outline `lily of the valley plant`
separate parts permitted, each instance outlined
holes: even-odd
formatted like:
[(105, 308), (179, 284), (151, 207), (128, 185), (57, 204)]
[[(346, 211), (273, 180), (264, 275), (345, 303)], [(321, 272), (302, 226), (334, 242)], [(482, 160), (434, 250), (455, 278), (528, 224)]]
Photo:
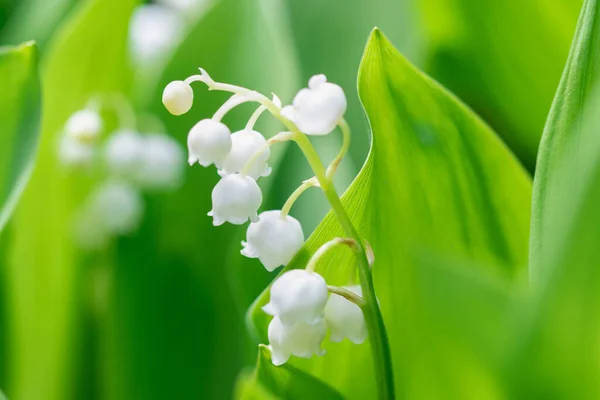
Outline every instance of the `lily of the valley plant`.
[[(262, 310), (273, 317), (268, 329), (269, 345), (273, 365), (282, 365), (292, 356), (307, 358), (325, 353), (321, 345), (329, 328), (331, 341), (339, 341), (346, 338), (357, 344), (363, 343), (368, 333), (374, 358), (380, 398), (394, 398), (391, 361), (387, 336), (373, 285), (371, 270), (373, 258), (364, 239), (359, 236), (340, 200), (332, 182), (336, 169), (348, 150), (351, 130), (344, 119), (347, 104), (344, 92), (338, 85), (328, 82), (324, 75), (312, 76), (307, 87), (297, 93), (291, 105), (283, 107), (275, 94), (272, 99), (260, 93), (243, 87), (214, 81), (205, 70), (200, 69), (200, 74), (169, 83), (164, 90), (162, 101), (171, 114), (180, 115), (189, 111), (195, 98), (190, 83), (203, 82), (211, 90), (229, 91), (233, 95), (209, 118), (201, 120), (192, 127), (187, 138), (190, 165), (197, 163), (205, 167), (215, 164), (221, 178), (212, 191), (212, 209), (208, 214), (216, 227), (226, 222), (239, 225), (250, 221), (241, 252), (245, 257), (258, 258), (268, 271), (287, 265), (305, 242), (301, 224), (289, 214), (293, 204), (304, 191), (311, 187), (321, 187), (347, 237), (330, 240), (316, 251), (304, 269), (288, 270), (275, 280), (270, 289), (270, 301)], [(262, 201), (262, 193), (257, 180), (272, 173), (269, 166), (270, 146), (283, 141), (293, 141), (298, 145), (314, 172), (314, 177), (304, 181), (279, 210), (259, 211)], [(332, 249), (339, 246), (348, 246), (353, 252), (357, 260), (359, 285), (351, 281), (347, 287), (330, 286), (315, 270), (320, 259)], [(318, 136), (330, 134), (337, 126), (343, 134), (343, 145), (335, 158), (326, 168), (306, 135)], [(236, 106), (248, 102), (259, 103), (244, 128), (233, 133), (222, 121), (223, 117)], [(268, 139), (254, 129), (255, 123), (265, 110), (282, 123), (285, 129)]]

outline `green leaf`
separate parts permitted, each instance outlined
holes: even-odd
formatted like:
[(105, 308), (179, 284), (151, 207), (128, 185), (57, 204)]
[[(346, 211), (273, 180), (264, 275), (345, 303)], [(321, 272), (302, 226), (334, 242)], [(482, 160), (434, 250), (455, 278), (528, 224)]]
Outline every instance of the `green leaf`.
[(582, 174), (583, 162), (580, 158), (580, 154), (589, 144), (581, 140), (585, 108), (593, 88), (600, 82), (600, 39), (597, 34), (600, 27), (600, 14), (596, 0), (586, 0), (582, 9), (576, 33), (568, 60), (549, 115), (541, 142), (534, 184), (530, 251), (531, 259), (531, 275), (536, 282), (547, 275), (555, 256), (554, 251), (562, 248), (566, 226), (574, 210), (571, 203), (565, 201), (581, 190), (587, 178), (586, 171)]
[(38, 141), (41, 106), (40, 101), (40, 84), (38, 75), (36, 46), (32, 41), (17, 47), (0, 48), (0, 78), (3, 82), (3, 89), (0, 95), (0, 229), (1, 232), (11, 215), (30, 176)]
[(7, 398), (1, 390), (0, 391), (0, 400), (8, 400)]
[(424, 11), (426, 26), (431, 43), (431, 56), (427, 70), (437, 79), (470, 105), (491, 124), (531, 171), (535, 164), (537, 150), (546, 117), (567, 56), (582, 0), (525, 1), (519, 0), (488, 1), (472, 0), (430, 0), (419, 3)]
[(236, 395), (236, 399), (243, 400), (283, 399), (290, 400), (315, 399), (329, 400), (344, 399), (339, 393), (321, 381), (289, 365), (285, 365), (276, 367), (270, 362), (270, 350), (265, 346), (260, 344), (258, 355), (257, 364), (254, 370), (251, 374), (242, 374), (238, 380)]
[[(359, 73), (359, 93), (371, 125), (373, 146), (365, 166), (343, 197), (345, 207), (360, 234), (372, 245), (375, 255), (374, 277), (376, 290), (390, 338), (398, 395), (407, 391), (414, 370), (427, 371), (427, 360), (419, 359), (419, 348), (427, 348), (415, 326), (424, 308), (414, 281), (420, 253), (425, 251), (442, 259), (449, 258), (485, 266), (482, 270), (512, 280), (519, 279), (527, 262), (527, 245), (531, 183), (527, 173), (489, 127), (451, 94), (404, 59), (378, 29), (369, 38)], [(338, 344), (326, 343), (328, 354), (324, 357), (307, 360), (294, 359), (293, 364), (331, 384), (347, 398), (369, 398), (375, 392), (368, 345), (357, 346), (343, 342)], [(347, 284), (354, 271), (352, 255), (340, 248), (319, 264), (318, 271), (333, 285)], [(323, 242), (343, 234), (333, 215), (329, 214), (287, 268), (303, 268), (311, 255)], [(264, 292), (248, 314), (262, 340), (266, 342), (266, 330), (269, 320), (259, 307), (267, 302), (268, 294)]]
[(53, 39), (42, 64), (43, 102), (42, 133), (38, 157), (33, 173), (12, 220), (6, 259), (6, 285), (3, 289), (11, 306), (7, 327), (8, 351), (7, 360), (10, 376), (7, 385), (14, 398), (42, 398), (51, 400), (69, 398), (74, 388), (73, 382), (79, 382), (83, 372), (75, 363), (81, 354), (75, 343), (80, 343), (77, 328), (81, 300), (80, 292), (86, 277), (80, 268), (80, 256), (72, 241), (72, 216), (89, 184), (86, 178), (78, 178), (61, 167), (56, 156), (56, 143), (66, 119), (75, 111), (83, 107), (92, 95), (102, 92), (125, 92), (130, 78), (126, 57), (126, 38), (129, 16), (134, 6), (135, 0), (95, 0), (79, 4), (77, 9)]
[(536, 176), (532, 249), (532, 266), (537, 290), (530, 307), (523, 317), (523, 326), (518, 336), (520, 353), (513, 358), (515, 389), (515, 398), (598, 398), (600, 394), (597, 377), (600, 357), (600, 273), (598, 258), (598, 239), (600, 235), (600, 137), (600, 115), (598, 111), (600, 104), (600, 54), (598, 33), (600, 18), (597, 1), (585, 0), (572, 50), (544, 134), (544, 146), (540, 154), (540, 171)]

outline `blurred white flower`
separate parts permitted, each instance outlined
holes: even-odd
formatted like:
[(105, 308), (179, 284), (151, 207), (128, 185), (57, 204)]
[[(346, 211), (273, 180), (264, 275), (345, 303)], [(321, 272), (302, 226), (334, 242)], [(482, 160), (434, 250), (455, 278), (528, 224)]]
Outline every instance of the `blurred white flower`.
[(65, 131), (66, 135), (83, 142), (83, 141), (87, 142), (91, 141), (97, 137), (102, 129), (103, 123), (101, 118), (98, 113), (90, 109), (84, 109), (77, 111), (70, 116), (65, 125)]
[(131, 17), (129, 29), (129, 41), (130, 51), (134, 62), (143, 67), (154, 63), (163, 59), (173, 50), (183, 37), (184, 20), (182, 15), (178, 12), (168, 7), (156, 4), (146, 4), (137, 6)]
[(279, 317), (274, 317), (270, 323), (268, 329), (269, 347), (271, 351), (271, 355), (272, 363), (277, 366), (281, 365), (288, 361), (291, 355), (303, 358), (311, 358), (313, 354), (321, 356), (326, 352), (321, 348), (321, 344), (325, 337), (327, 328), (323, 317), (310, 324), (304, 322), (300, 322), (290, 325), (283, 324)]
[(301, 322), (312, 324), (317, 322), (323, 315), (328, 296), (328, 291), (326, 283), (322, 276), (317, 273), (299, 269), (284, 272), (272, 285), (270, 291), (270, 302), (263, 307), (263, 311), (270, 315), (277, 316), (285, 325)]
[(137, 176), (142, 158), (144, 142), (144, 139), (142, 135), (132, 130), (119, 130), (110, 135), (105, 143), (103, 153), (104, 161), (108, 171), (112, 176), (123, 177), (129, 180), (134, 180)]
[[(218, 172), (222, 175), (230, 173), (238, 173), (242, 171), (248, 162), (252, 159), (252, 163), (245, 172), (245, 174), (257, 180), (260, 176), (267, 176), (271, 173), (271, 169), (267, 164), (270, 154), (269, 146), (265, 146), (266, 140), (263, 135), (256, 131), (252, 130), (242, 130), (232, 134), (231, 139), (232, 143), (231, 150), (222, 164), (222, 169)], [(265, 148), (256, 157), (255, 155), (263, 146)]]
[(193, 105), (194, 95), (191, 86), (183, 81), (171, 81), (165, 88), (163, 92), (162, 99), (163, 104), (172, 115), (181, 115), (189, 111)]
[(249, 225), (246, 236), (247, 241), (242, 241), (243, 248), (241, 254), (250, 258), (259, 258), (262, 263), (268, 271), (272, 271), (282, 265), (286, 265), (304, 244), (304, 237), (301, 225), (296, 219), (290, 216), (282, 216), (281, 210), (272, 210), (260, 213), (258, 222), (254, 222)]
[(158, 3), (172, 8), (182, 13), (188, 14), (191, 13), (193, 14), (199, 12), (212, 2), (209, 0), (158, 0)]
[(137, 229), (143, 214), (143, 200), (138, 190), (131, 186), (123, 182), (115, 181), (107, 181), (95, 187), (91, 193), (86, 206), (88, 211), (97, 216), (97, 220), (100, 228), (112, 235), (121, 235), (130, 233)]
[(197, 161), (202, 166), (207, 167), (213, 163), (219, 168), (227, 157), (231, 149), (232, 145), (231, 132), (227, 126), (221, 122), (210, 119), (203, 119), (193, 126), (188, 135), (187, 141), (189, 154), (188, 159), (189, 164), (192, 165)]
[(257, 211), (262, 202), (262, 193), (255, 180), (248, 176), (244, 176), (239, 174), (232, 174), (222, 177), (215, 187), (212, 192), (212, 210), (207, 214), (213, 217), (213, 225), (217, 226), (221, 225), (225, 222), (229, 222), (233, 224), (240, 225), (244, 223), (249, 219), (252, 221), (257, 221)]
[(87, 167), (91, 165), (95, 157), (95, 149), (92, 143), (83, 142), (71, 136), (62, 135), (58, 143), (58, 157), (61, 164), (69, 167), (74, 166), (83, 167)]
[[(356, 344), (362, 344), (367, 336), (367, 331), (363, 313), (359, 306), (343, 297), (336, 294), (331, 294), (325, 308), (325, 319), (331, 332), (330, 340), (334, 342), (340, 342), (346, 337), (352, 342)], [(362, 291), (360, 285), (345, 287), (344, 288), (362, 297)]]
[(308, 83), (308, 88), (301, 89), (294, 98), (292, 105), (284, 107), (281, 111), (281, 115), (295, 123), (300, 130), (309, 135), (324, 135), (330, 133), (336, 126), (338, 122), (342, 119), (347, 107), (347, 103), (345, 95), (341, 87), (335, 84), (327, 82), (326, 76), (321, 74), (311, 77)]
[(182, 184), (184, 161), (184, 153), (181, 147), (174, 139), (167, 135), (155, 133), (156, 134), (148, 134), (143, 136), (143, 145), (141, 149), (140, 160), (137, 176), (137, 181), (143, 188), (150, 189), (173, 189), (178, 187)]

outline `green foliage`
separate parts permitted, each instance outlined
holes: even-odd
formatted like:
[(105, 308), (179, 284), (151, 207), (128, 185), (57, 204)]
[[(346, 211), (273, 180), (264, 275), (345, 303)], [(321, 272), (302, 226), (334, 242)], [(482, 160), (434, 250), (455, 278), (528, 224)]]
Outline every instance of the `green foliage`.
[(72, 382), (77, 381), (80, 370), (74, 367), (77, 353), (70, 351), (78, 342), (78, 326), (74, 322), (80, 310), (80, 288), (85, 281), (79, 263), (79, 255), (73, 245), (72, 234), (72, 215), (85, 190), (85, 185), (62, 169), (56, 157), (56, 141), (69, 114), (84, 106), (90, 95), (100, 92), (126, 91), (129, 75), (125, 55), (125, 34), (129, 16), (134, 4), (133, 0), (101, 0), (81, 4), (77, 11), (54, 39), (43, 62), (42, 72), (44, 113), (42, 119), (42, 134), (37, 162), (29, 183), (18, 206), (10, 230), (10, 238), (5, 254), (6, 291), (14, 308), (10, 315), (7, 336), (11, 344), (8, 350), (8, 369), (11, 375), (6, 387), (14, 398), (66, 399), (73, 387)]
[(431, 55), (427, 69), (437, 79), (456, 93), (494, 126), (503, 138), (529, 169), (533, 171), (539, 141), (547, 114), (567, 56), (569, 46), (582, 0), (559, 0), (547, 1), (525, 0), (484, 1), (476, 0), (428, 0), (420, 3), (424, 12), (425, 22), (432, 45)]
[(270, 360), (270, 350), (262, 344), (259, 349), (257, 364), (253, 372), (242, 375), (238, 380), (236, 394), (236, 398), (242, 400), (256, 400), (279, 399), (300, 400), (308, 398), (318, 400), (340, 400), (344, 398), (333, 389), (322, 382), (307, 374), (289, 365), (284, 365), (280, 367), (273, 366)]
[(0, 48), (0, 74), (3, 84), (3, 88), (0, 99), (0, 232), (4, 228), (29, 178), (33, 163), (38, 140), (40, 116), (40, 87), (37, 64), (37, 52), (35, 43), (27, 43), (17, 47)]
[[(419, 351), (428, 347), (417, 328), (424, 309), (414, 280), (422, 252), (487, 266), (487, 271), (510, 280), (518, 280), (527, 263), (527, 244), (531, 181), (518, 162), (488, 127), (465, 106), (435, 82), (421, 73), (397, 52), (380, 31), (375, 30), (369, 39), (359, 74), (359, 92), (373, 132), (371, 152), (364, 167), (343, 198), (343, 202), (360, 234), (371, 244), (376, 255), (374, 270), (375, 286), (390, 338), (399, 393), (410, 391), (411, 376), (422, 368), (426, 371), (430, 362), (450, 365), (450, 358), (427, 358)], [(326, 345), (328, 356), (308, 361), (294, 359), (294, 364), (331, 384), (348, 398), (365, 398), (374, 392), (371, 363), (368, 346), (357, 346), (345, 343)], [(330, 284), (344, 285), (354, 274), (353, 256), (340, 250), (324, 260), (317, 269)], [(319, 245), (342, 233), (333, 215), (327, 216), (288, 268), (302, 268)], [(268, 317), (258, 308), (268, 300), (266, 291), (251, 309), (251, 317), (264, 342)]]

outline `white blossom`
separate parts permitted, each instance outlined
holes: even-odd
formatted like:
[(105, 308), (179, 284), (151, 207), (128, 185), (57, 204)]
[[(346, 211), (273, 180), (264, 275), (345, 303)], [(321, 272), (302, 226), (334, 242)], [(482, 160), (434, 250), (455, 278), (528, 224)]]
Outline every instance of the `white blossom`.
[(94, 188), (87, 203), (88, 211), (94, 213), (98, 218), (99, 228), (113, 235), (120, 235), (130, 233), (136, 229), (140, 223), (143, 212), (143, 201), (139, 192), (133, 187), (123, 182), (115, 181), (107, 181)]
[(327, 82), (326, 76), (321, 74), (311, 77), (308, 83), (308, 88), (301, 89), (294, 98), (291, 106), (284, 107), (281, 111), (281, 115), (295, 123), (300, 130), (305, 133), (311, 135), (324, 135), (330, 133), (336, 126), (343, 117), (347, 107), (347, 103), (345, 95), (341, 87), (335, 84)]
[(326, 352), (321, 348), (321, 344), (325, 337), (327, 328), (324, 319), (320, 318), (312, 323), (300, 322), (290, 325), (283, 324), (279, 317), (274, 317), (268, 326), (269, 347), (271, 351), (271, 355), (272, 363), (277, 366), (281, 365), (288, 361), (291, 355), (303, 358), (311, 358), (313, 354), (321, 356)]
[(180, 186), (183, 176), (184, 156), (183, 151), (179, 144), (172, 138), (168, 135), (155, 133), (144, 135), (143, 140), (140, 157), (140, 163), (137, 174), (137, 182), (143, 187), (147, 189), (172, 189)]
[(271, 315), (279, 317), (284, 324), (292, 324), (300, 322), (314, 323), (320, 319), (323, 315), (328, 296), (328, 291), (326, 283), (322, 276), (317, 273), (299, 269), (295, 269), (283, 273), (272, 285), (270, 291), (270, 302), (263, 307), (263, 311)]
[[(325, 319), (331, 331), (330, 340), (334, 342), (340, 342), (346, 337), (352, 342), (356, 344), (363, 343), (367, 335), (367, 331), (363, 313), (359, 306), (343, 297), (336, 294), (331, 294), (325, 308)], [(345, 287), (344, 288), (362, 297), (362, 291), (360, 285)]]
[(102, 129), (103, 123), (101, 118), (98, 113), (90, 109), (82, 109), (72, 114), (67, 121), (65, 127), (65, 133), (72, 138), (82, 141), (91, 141), (97, 137)]
[(105, 144), (103, 155), (105, 164), (110, 174), (114, 176), (124, 177), (131, 180), (135, 179), (139, 170), (143, 152), (144, 140), (142, 135), (132, 130), (119, 130), (110, 135)]
[(95, 149), (92, 143), (83, 142), (71, 136), (62, 136), (58, 143), (58, 156), (60, 163), (66, 166), (71, 166), (86, 167), (91, 165), (95, 157)]
[(164, 89), (162, 97), (162, 102), (169, 112), (174, 115), (180, 115), (189, 111), (193, 103), (193, 91), (189, 84), (188, 84), (183, 81), (172, 81)]
[(213, 217), (213, 225), (218, 226), (226, 222), (238, 225), (245, 223), (249, 219), (256, 222), (258, 218), (257, 212), (262, 202), (262, 193), (255, 180), (248, 176), (237, 174), (231, 174), (222, 177), (213, 190), (212, 195), (212, 210), (207, 214)]
[(187, 141), (189, 154), (188, 159), (189, 164), (192, 165), (197, 161), (202, 166), (207, 167), (213, 163), (219, 168), (227, 157), (232, 147), (231, 133), (228, 127), (221, 122), (210, 119), (203, 119), (193, 126), (188, 135)]
[(297, 220), (290, 216), (282, 216), (281, 211), (277, 210), (265, 211), (259, 215), (259, 220), (250, 224), (246, 235), (247, 241), (242, 241), (243, 248), (241, 254), (250, 258), (259, 258), (262, 263), (268, 271), (272, 271), (282, 265), (286, 265), (304, 244), (304, 236), (301, 225)]
[[(266, 140), (263, 135), (256, 131), (252, 130), (242, 130), (232, 134), (231, 139), (232, 143), (231, 150), (222, 164), (222, 169), (219, 174), (236, 173), (241, 172), (248, 162), (253, 159), (252, 163), (245, 172), (255, 180), (262, 176), (267, 176), (271, 173), (271, 169), (267, 164), (270, 154), (269, 146), (265, 146)], [(262, 148), (259, 155), (254, 155)]]

